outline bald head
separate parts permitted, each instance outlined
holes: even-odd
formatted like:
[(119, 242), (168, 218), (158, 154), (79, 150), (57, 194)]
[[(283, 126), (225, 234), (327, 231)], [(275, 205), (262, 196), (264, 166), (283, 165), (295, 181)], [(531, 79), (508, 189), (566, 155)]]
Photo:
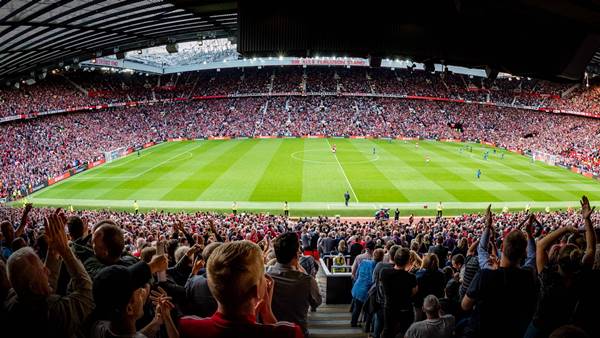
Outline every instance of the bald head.
[(16, 293), (20, 296), (28, 294), (43, 295), (48, 296), (51, 292), (48, 281), (48, 271), (32, 248), (28, 247), (24, 247), (14, 252), (9, 258), (7, 262), (7, 271), (9, 280)]

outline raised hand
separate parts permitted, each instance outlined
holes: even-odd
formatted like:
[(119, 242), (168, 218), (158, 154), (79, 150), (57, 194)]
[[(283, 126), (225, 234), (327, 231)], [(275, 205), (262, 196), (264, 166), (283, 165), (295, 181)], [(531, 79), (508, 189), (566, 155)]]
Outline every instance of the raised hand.
[(192, 275), (196, 275), (205, 265), (205, 263), (204, 258), (200, 257), (198, 257), (194, 260), (192, 270)]
[(491, 229), (493, 228), (492, 223), (492, 219), (491, 204), (487, 207), (486, 211), (485, 216), (484, 218), (486, 227), (490, 228)]
[(148, 264), (151, 270), (151, 273), (155, 273), (159, 272), (166, 271), (168, 267), (168, 260), (166, 255), (157, 255), (152, 258), (152, 259), (150, 263)]
[(64, 219), (57, 214), (59, 213), (54, 213), (45, 218), (45, 232), (48, 239), (48, 244), (50, 249), (63, 256), (69, 253), (70, 249), (68, 245), (67, 237), (64, 229), (65, 225)]
[(537, 220), (532, 212), (528, 217), (525, 223), (525, 230), (528, 236), (531, 238), (533, 237), (534, 228), (534, 224), (538, 221)]
[(584, 195), (580, 201), (581, 206), (581, 210), (582, 216), (584, 220), (589, 220), (591, 216), (595, 209), (595, 207), (590, 207), (590, 204), (588, 198)]

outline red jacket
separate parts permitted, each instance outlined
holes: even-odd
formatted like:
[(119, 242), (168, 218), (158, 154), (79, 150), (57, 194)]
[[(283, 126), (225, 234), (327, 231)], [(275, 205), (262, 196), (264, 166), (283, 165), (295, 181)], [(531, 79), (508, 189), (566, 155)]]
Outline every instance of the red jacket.
[(295, 324), (287, 322), (279, 322), (275, 324), (264, 324), (256, 323), (255, 317), (249, 316), (243, 321), (233, 321), (226, 319), (221, 313), (217, 312), (210, 318), (201, 318), (193, 316), (182, 317), (179, 322), (179, 332), (182, 338), (231, 338), (237, 337), (250, 338), (284, 338), (302, 338), (304, 337), (299, 326)]

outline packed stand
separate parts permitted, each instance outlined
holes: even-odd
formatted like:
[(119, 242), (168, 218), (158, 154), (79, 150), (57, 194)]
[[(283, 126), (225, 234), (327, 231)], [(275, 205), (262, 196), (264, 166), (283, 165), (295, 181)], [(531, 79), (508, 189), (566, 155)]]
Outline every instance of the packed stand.
[(317, 310), (323, 300), (315, 276), (320, 268), (317, 259), (334, 260), (333, 274), (337, 258), (349, 266), (353, 282), (350, 326), (361, 327), (375, 337), (597, 337), (600, 333), (595, 318), (600, 278), (600, 261), (597, 250), (598, 216), (585, 196), (581, 199), (581, 210), (530, 213), (526, 211), (493, 215), (489, 208), (483, 213), (448, 217), (399, 219), (399, 212), (389, 221), (362, 221), (323, 217), (291, 219), (285, 216), (245, 213), (234, 210), (228, 214), (201, 212), (187, 214), (158, 211), (143, 213), (108, 210), (73, 211), (67, 212), (45, 208), (0, 208), (1, 253), (0, 266), (0, 324), (6, 337), (40, 336), (63, 337), (212, 337), (235, 336), (266, 337), (305, 337), (309, 335), (308, 312)]

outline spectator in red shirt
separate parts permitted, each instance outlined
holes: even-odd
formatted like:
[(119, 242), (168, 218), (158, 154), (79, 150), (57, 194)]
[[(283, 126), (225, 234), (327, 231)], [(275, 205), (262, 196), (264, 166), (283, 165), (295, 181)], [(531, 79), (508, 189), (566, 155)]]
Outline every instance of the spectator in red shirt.
[(224, 244), (217, 248), (210, 257), (207, 264), (208, 285), (218, 304), (217, 312), (211, 318), (200, 318), (192, 316), (182, 318), (179, 322), (181, 337), (243, 337), (247, 338), (256, 337), (266, 338), (271, 337), (280, 337), (303, 338), (303, 333), (298, 325), (286, 322), (277, 322), (271, 308), (274, 281), (264, 273), (264, 265), (262, 252), (257, 245), (249, 241), (237, 241)]

